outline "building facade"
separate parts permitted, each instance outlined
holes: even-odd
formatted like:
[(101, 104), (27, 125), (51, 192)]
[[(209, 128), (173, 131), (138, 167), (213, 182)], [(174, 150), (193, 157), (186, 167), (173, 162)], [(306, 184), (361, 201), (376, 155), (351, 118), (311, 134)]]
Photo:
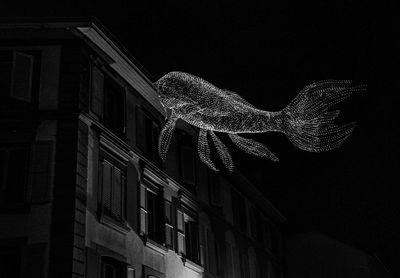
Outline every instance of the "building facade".
[(197, 129), (179, 122), (166, 160), (163, 164), (157, 154), (157, 140), (165, 118), (165, 112), (159, 103), (156, 90), (145, 72), (137, 62), (101, 24), (94, 19), (83, 19), (78, 21), (28, 22), (3, 23), (0, 28), (0, 248), (0, 273), (5, 277), (39, 277), (166, 278), (194, 277), (277, 278), (282, 277), (282, 248), (280, 227), (286, 220), (272, 204), (237, 170), (232, 174), (210, 171), (197, 157)]

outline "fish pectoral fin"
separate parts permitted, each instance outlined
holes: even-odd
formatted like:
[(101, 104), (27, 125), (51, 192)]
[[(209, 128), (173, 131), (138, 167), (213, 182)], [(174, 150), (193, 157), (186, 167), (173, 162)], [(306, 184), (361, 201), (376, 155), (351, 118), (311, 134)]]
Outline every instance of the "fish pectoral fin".
[(209, 131), (210, 134), (216, 147), (218, 153), (224, 165), (230, 173), (232, 173), (234, 168), (233, 160), (232, 159), (228, 149), (222, 142), (215, 134), (213, 131)]
[(175, 128), (176, 122), (178, 118), (174, 112), (173, 110), (172, 112), (166, 123), (162, 129), (160, 133), (158, 145), (158, 149), (160, 158), (164, 161), (165, 161), (173, 133)]
[(228, 135), (234, 144), (244, 151), (250, 154), (262, 157), (264, 157), (268, 158), (273, 161), (279, 161), (279, 159), (264, 145), (252, 139), (244, 138), (236, 134), (230, 133)]
[(209, 168), (215, 171), (219, 171), (215, 166), (210, 157), (210, 150), (207, 137), (207, 130), (203, 129), (200, 129), (198, 140), (198, 144), (197, 146), (199, 157)]

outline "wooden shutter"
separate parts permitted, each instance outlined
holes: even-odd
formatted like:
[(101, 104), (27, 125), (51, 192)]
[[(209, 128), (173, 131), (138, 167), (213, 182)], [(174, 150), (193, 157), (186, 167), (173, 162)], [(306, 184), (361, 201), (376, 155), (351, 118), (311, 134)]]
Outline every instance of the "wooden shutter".
[(181, 146), (180, 150), (181, 154), (181, 171), (182, 181), (187, 184), (194, 185), (195, 183), (194, 155), (194, 151), (192, 148), (185, 146)]
[(129, 89), (126, 95), (126, 133), (127, 143), (132, 147), (134, 147), (136, 143), (136, 125), (137, 123), (135, 122), (136, 118), (135, 111), (136, 106), (135, 103), (135, 97), (132, 91), (130, 90)]
[(118, 218), (121, 218), (122, 214), (122, 193), (121, 176), (121, 172), (119, 168), (114, 167), (113, 171), (112, 186), (112, 205), (111, 203), (112, 214)]
[(33, 71), (34, 56), (19, 52), (14, 52), (13, 61), (12, 78), (10, 96), (13, 98), (24, 101), (29, 102), (31, 101), (32, 77)]
[(104, 209), (109, 213), (111, 212), (111, 203), (112, 183), (112, 164), (105, 160), (103, 161), (102, 178), (103, 176), (102, 183), (102, 204)]
[(26, 272), (30, 278), (40, 278), (44, 277), (44, 269), (46, 258), (45, 259), (46, 253), (46, 244), (44, 243), (36, 243), (38, 244), (34, 244), (28, 245), (27, 250), (27, 263)]
[(139, 191), (138, 184), (139, 180), (138, 179), (138, 173), (132, 161), (128, 162), (127, 173), (127, 199), (126, 197), (127, 203), (127, 220), (130, 226), (137, 232), (138, 232), (138, 214), (139, 208), (138, 189)]
[(92, 71), (92, 84), (91, 105), (91, 109), (94, 113), (100, 117), (103, 117), (103, 111), (104, 89), (104, 76), (100, 69), (95, 66), (93, 66)]
[(137, 106), (136, 109), (136, 144), (139, 149), (143, 152), (147, 151), (146, 150), (146, 138), (146, 133), (145, 120), (145, 116), (143, 111), (140, 106)]
[(165, 242), (166, 246), (171, 248), (173, 245), (173, 234), (172, 215), (172, 204), (168, 200), (164, 200), (165, 206)]
[(49, 193), (50, 191), (52, 160), (53, 143), (49, 141), (42, 141), (36, 143), (34, 147), (34, 157), (32, 165), (32, 175), (31, 198), (31, 203), (37, 203), (48, 202), (50, 198)]
[(176, 197), (172, 197), (171, 208), (171, 220), (173, 228), (173, 248), (176, 252), (178, 250), (177, 241), (177, 209), (179, 205), (179, 201)]
[(143, 234), (147, 234), (147, 191), (146, 187), (142, 184), (140, 184), (140, 233)]
[(185, 239), (185, 230), (184, 215), (182, 211), (181, 210), (177, 210), (177, 243), (178, 253), (184, 253), (186, 252)]

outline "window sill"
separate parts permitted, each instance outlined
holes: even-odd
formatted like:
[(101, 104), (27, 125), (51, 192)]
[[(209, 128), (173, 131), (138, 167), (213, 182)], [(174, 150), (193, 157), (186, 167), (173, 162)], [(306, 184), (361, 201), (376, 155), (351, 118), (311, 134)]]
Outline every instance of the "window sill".
[(130, 230), (130, 228), (123, 222), (121, 222), (115, 219), (110, 216), (103, 214), (99, 217), (100, 224), (101, 223), (123, 234), (127, 234)]
[(160, 244), (148, 238), (147, 237), (146, 243), (145, 245), (151, 249), (161, 254), (161, 255), (165, 255), (168, 251), (168, 248), (167, 248)]
[(195, 263), (186, 258), (185, 258), (184, 262), (184, 266), (198, 273), (203, 273), (204, 271), (204, 267), (202, 267), (202, 266)]

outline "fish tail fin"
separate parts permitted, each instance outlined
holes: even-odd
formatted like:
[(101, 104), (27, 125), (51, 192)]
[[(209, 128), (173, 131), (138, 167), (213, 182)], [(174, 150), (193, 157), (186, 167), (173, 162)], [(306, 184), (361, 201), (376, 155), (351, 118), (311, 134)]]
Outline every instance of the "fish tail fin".
[(276, 114), (275, 119), (278, 130), (284, 132), (292, 143), (300, 149), (312, 152), (320, 152), (332, 150), (340, 147), (351, 134), (354, 129), (356, 124), (354, 122), (339, 126), (334, 124), (335, 118), (339, 115), (340, 111), (328, 111), (328, 108), (340, 102), (354, 93), (366, 90), (366, 85), (355, 86), (351, 86), (351, 81), (331, 80), (326, 80), (314, 83), (307, 86), (296, 96), (286, 108)]

